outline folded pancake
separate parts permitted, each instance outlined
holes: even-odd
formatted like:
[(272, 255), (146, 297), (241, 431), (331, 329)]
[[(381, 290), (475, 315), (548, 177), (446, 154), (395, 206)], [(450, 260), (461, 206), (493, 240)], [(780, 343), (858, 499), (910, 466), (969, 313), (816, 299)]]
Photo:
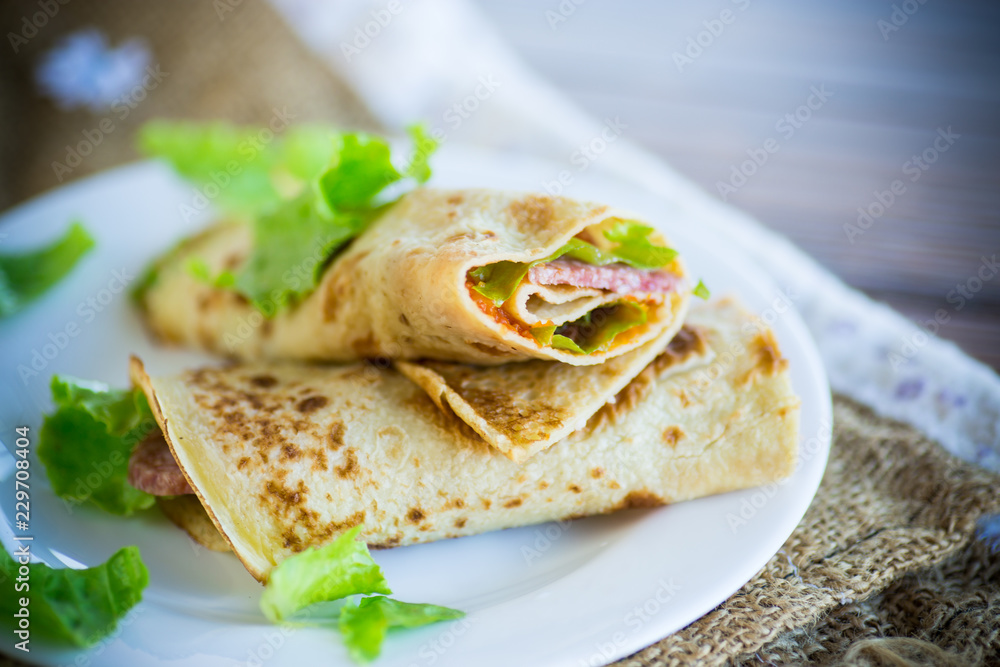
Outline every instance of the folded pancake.
[(717, 356), (711, 365), (671, 374), (672, 354), (661, 355), (578, 431), (519, 466), (486, 443), (461, 420), (436, 406), (423, 390), (394, 371), (365, 364), (330, 367), (262, 363), (202, 369), (171, 377), (149, 377), (140, 361), (132, 360), (132, 378), (147, 396), (177, 465), (217, 528), (250, 572), (262, 582), (275, 563), (311, 545), (324, 544), (355, 525), (362, 525), (361, 537), (373, 546), (390, 547), (638, 507), (649, 507), (763, 484), (792, 474), (797, 453), (799, 401), (792, 391), (785, 363), (769, 330), (759, 329), (740, 307), (726, 302), (693, 312), (690, 322)]
[(656, 358), (661, 367), (661, 378), (709, 364), (715, 356), (697, 327), (685, 324), (665, 348), (662, 340), (656, 339), (636, 349), (607, 361), (598, 367), (580, 366), (537, 360), (522, 363), (487, 367), (429, 360), (417, 362), (398, 361), (395, 365), (400, 372), (424, 389), (439, 408), (462, 419), (486, 441), (516, 463), (522, 463), (585, 425), (595, 412), (610, 401)]
[(351, 361), (368, 358), (431, 359), (490, 365), (535, 358), (581, 365), (598, 364), (657, 339), (668, 340), (681, 327), (692, 289), (681, 261), (660, 234), (631, 215), (609, 207), (557, 197), (495, 191), (418, 189), (400, 199), (328, 263), (316, 290), (295, 305), (263, 318), (239, 293), (198, 280), (190, 269), (195, 259), (212, 275), (238, 269), (249, 257), (253, 242), (250, 227), (234, 222), (219, 224), (192, 238), (160, 260), (155, 281), (141, 294), (141, 306), (151, 330), (166, 341), (199, 347), (240, 359)]

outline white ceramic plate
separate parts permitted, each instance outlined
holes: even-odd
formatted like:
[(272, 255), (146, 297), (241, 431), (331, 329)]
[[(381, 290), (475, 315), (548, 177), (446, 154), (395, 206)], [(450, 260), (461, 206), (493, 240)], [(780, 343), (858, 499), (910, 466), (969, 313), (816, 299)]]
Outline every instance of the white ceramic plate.
[[(801, 435), (805, 454), (795, 475), (783, 484), (664, 507), (374, 552), (398, 598), (449, 605), (469, 612), (465, 620), (390, 635), (378, 666), (600, 665), (621, 658), (689, 624), (727, 598), (761, 569), (794, 529), (816, 492), (828, 455), (832, 403), (821, 363), (805, 327), (774, 286), (723, 239), (700, 234), (697, 207), (663, 201), (627, 185), (597, 177), (593, 169), (575, 173), (567, 194), (629, 207), (663, 227), (696, 276), (704, 278), (715, 295), (734, 294), (773, 326), (791, 365), (794, 385), (803, 402)], [(207, 223), (209, 211), (190, 217), (195, 191), (160, 164), (140, 162), (62, 188), (6, 213), (0, 225), (0, 253), (41, 243), (60, 235), (70, 220), (81, 219), (97, 240), (97, 248), (60, 285), (19, 315), (0, 324), (0, 439), (12, 450), (17, 426), (28, 425), (35, 443), (43, 413), (50, 409), (48, 386), (52, 373), (67, 374), (125, 386), (128, 353), (138, 354), (160, 372), (211, 360), (202, 355), (157, 349), (146, 336), (119, 282), (136, 278), (142, 267), (179, 237)], [(30, 654), (17, 657), (47, 665), (257, 665), (350, 664), (336, 632), (311, 629), (288, 630), (267, 624), (258, 610), (259, 587), (233, 556), (202, 550), (153, 510), (127, 520), (79, 506), (70, 508), (52, 494), (37, 459), (31, 469), (31, 529), (34, 557), (54, 566), (96, 565), (124, 544), (138, 544), (152, 577), (143, 602), (132, 611), (114, 635), (84, 654), (47, 647), (35, 640)], [(433, 184), (541, 190), (567, 167), (534, 159), (446, 146), (436, 157)], [(0, 501), (3, 541), (10, 550), (14, 510), (13, 457), (0, 451)], [(15, 654), (9, 634), (0, 650)]]

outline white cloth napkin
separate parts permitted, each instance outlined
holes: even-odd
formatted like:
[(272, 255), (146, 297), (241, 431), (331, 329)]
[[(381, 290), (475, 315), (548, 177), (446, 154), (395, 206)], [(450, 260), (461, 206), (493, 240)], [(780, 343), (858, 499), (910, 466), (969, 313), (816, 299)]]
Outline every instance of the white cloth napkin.
[[(345, 0), (329, 4), (320, 0), (270, 0), (304, 42), (352, 86), (383, 125), (396, 130), (417, 119), (442, 118), (445, 139), (531, 153), (564, 161), (577, 147), (601, 135), (615, 119), (592, 119), (521, 63), (476, 9), (465, 0)], [(920, 328), (887, 307), (850, 288), (783, 237), (743, 213), (706, 194), (659, 159), (621, 138), (592, 167), (632, 182), (697, 216), (709, 230), (734, 240), (778, 285), (796, 285), (795, 304), (810, 330), (821, 353), (833, 389), (869, 405), (880, 414), (911, 423), (963, 459), (1000, 471), (1000, 379), (992, 370), (962, 353), (954, 344), (933, 336), (933, 324)]]

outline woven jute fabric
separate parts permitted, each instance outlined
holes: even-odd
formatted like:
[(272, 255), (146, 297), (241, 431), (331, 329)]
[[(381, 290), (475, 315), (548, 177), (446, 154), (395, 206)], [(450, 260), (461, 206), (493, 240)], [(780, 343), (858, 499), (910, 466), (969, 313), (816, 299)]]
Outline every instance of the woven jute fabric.
[[(831, 460), (818, 495), (798, 528), (760, 574), (719, 607), (685, 629), (616, 664), (633, 667), (659, 665), (748, 665), (812, 663), (826, 665), (1000, 665), (1000, 558), (975, 539), (976, 522), (982, 515), (1000, 511), (1000, 478), (951, 457), (909, 427), (880, 418), (845, 398), (836, 398)], [(221, 118), (248, 123), (266, 123), (276, 108), (287, 108), (296, 121), (325, 121), (356, 128), (375, 129), (375, 122), (355, 96), (296, 40), (295, 36), (261, 0), (226, 1), (221, 14), (218, 3), (190, 0), (154, 4), (106, 0), (68, 3), (13, 57), (0, 58), (0, 112), (6, 122), (0, 130), (0, 209), (60, 184), (50, 166), (103, 117), (88, 111), (62, 111), (36, 93), (31, 74), (42, 53), (70, 31), (92, 26), (106, 32), (112, 45), (135, 36), (144, 39), (167, 76), (63, 182), (135, 159), (131, 135), (144, 122), (152, 117)], [(36, 1), (3, 3), (4, 34), (38, 9)]]
[(727, 601), (685, 629), (618, 663), (620, 667), (796, 664), (849, 665), (1000, 665), (1000, 557), (975, 538), (978, 518), (1000, 510), (1000, 477), (958, 460), (908, 426), (877, 417), (866, 408), (839, 396), (835, 402), (834, 437), (828, 467), (816, 497), (797, 529), (762, 571)]

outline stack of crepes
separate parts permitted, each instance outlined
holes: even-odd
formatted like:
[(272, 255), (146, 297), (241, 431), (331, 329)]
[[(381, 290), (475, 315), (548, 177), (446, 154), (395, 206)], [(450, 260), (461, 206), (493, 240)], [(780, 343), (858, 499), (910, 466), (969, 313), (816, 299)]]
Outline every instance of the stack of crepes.
[(131, 484), (157, 495), (167, 516), (208, 547), (232, 550), (259, 581), (281, 560), (310, 546), (326, 544), (355, 525), (370, 546), (391, 547), (548, 521), (665, 504), (767, 483), (791, 475), (796, 461), (799, 404), (773, 334), (729, 299), (690, 307), (694, 286), (681, 257), (662, 235), (631, 213), (559, 197), (493, 191), (418, 188), (383, 209), (351, 242), (320, 266), (316, 287), (293, 303), (271, 308), (266, 299), (249, 299), (220, 277), (254, 261), (252, 228), (240, 223), (221, 223), (186, 241), (159, 260), (140, 297), (150, 331), (163, 341), (208, 349), (235, 361), (168, 377), (151, 377), (135, 358), (131, 378), (145, 394), (162, 432), (141, 443), (130, 462)]

